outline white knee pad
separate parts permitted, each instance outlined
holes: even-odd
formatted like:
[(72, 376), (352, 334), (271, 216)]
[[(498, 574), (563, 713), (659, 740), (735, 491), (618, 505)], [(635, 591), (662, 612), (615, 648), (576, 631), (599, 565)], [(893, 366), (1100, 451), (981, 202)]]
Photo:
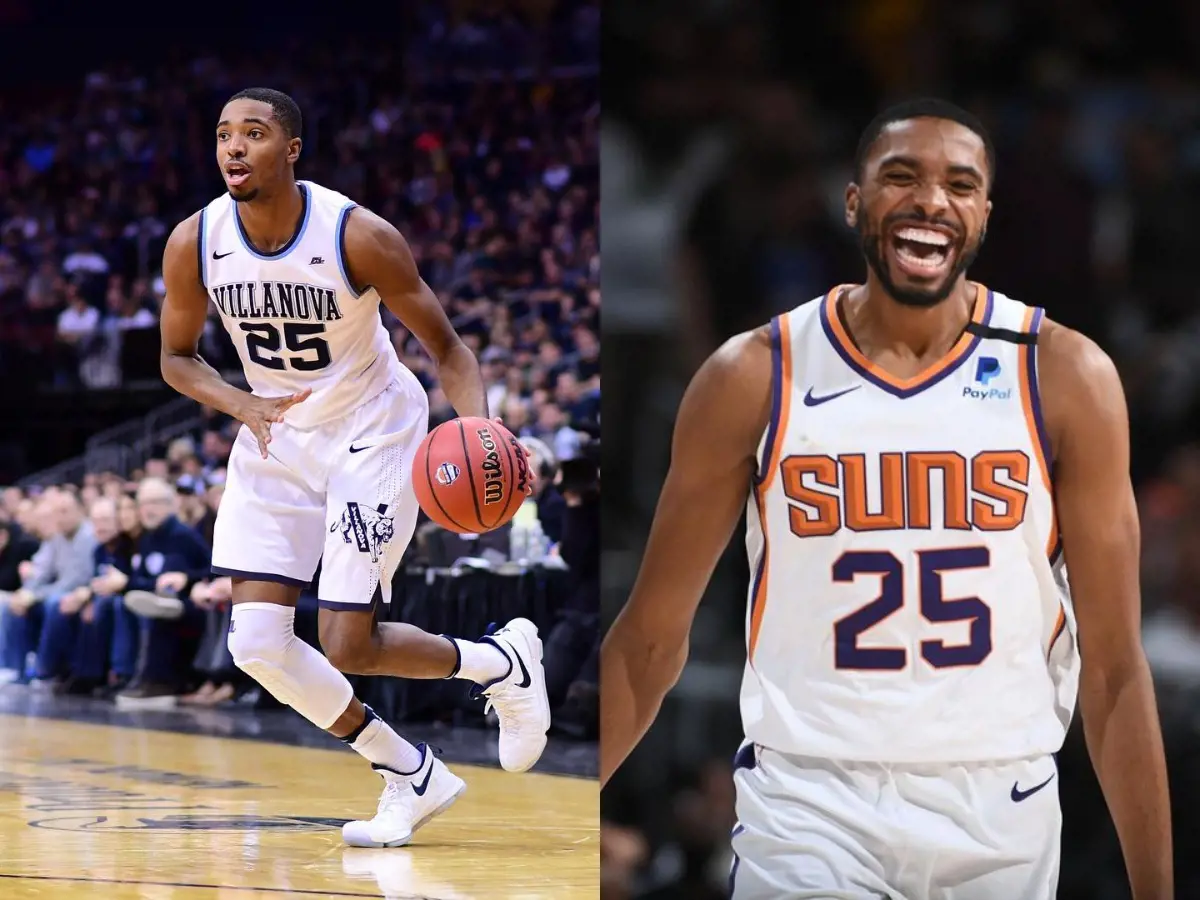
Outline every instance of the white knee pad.
[(282, 703), (289, 706), (322, 729), (330, 728), (346, 709), (353, 698), (353, 690), (347, 679), (317, 650), (295, 636), (294, 629), (295, 608), (277, 604), (252, 602), (233, 605), (228, 644), (234, 663)]

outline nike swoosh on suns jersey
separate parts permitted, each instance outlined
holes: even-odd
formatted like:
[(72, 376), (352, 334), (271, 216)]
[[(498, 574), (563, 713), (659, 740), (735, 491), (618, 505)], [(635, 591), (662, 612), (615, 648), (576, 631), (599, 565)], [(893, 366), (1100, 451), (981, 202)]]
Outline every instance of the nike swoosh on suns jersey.
[(803, 401), (806, 406), (813, 407), (831, 401), (860, 388), (862, 385), (856, 385), (844, 390), (828, 395), (817, 397), (813, 395), (812, 388), (809, 389), (805, 396)]
[(1046, 786), (1052, 781), (1054, 776), (1052, 775), (1043, 782), (1023, 791), (1019, 789), (1018, 785), (1015, 781), (1011, 793), (1011, 798), (1013, 802), (1020, 802), (1039, 791)]

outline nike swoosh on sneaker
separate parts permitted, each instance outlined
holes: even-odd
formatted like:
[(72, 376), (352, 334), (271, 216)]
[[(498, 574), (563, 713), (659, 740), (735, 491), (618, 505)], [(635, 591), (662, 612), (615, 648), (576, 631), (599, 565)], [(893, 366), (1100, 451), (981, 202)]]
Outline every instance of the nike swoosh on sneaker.
[(531, 684), (531, 677), (518, 651), (514, 647), (513, 654), (520, 668), (523, 678), (522, 682), (518, 683), (515, 687), (522, 688), (528, 688)]
[[(423, 779), (419, 784), (415, 780), (412, 784), (414, 792), (419, 796), (423, 796), (426, 792), (432, 775), (433, 767), (432, 762), (427, 770)], [(426, 753), (432, 752), (426, 749)]]
[(1011, 798), (1013, 802), (1021, 802), (1039, 791), (1050, 783), (1053, 779), (1054, 775), (1052, 775), (1043, 782), (1029, 789), (1023, 791), (1019, 789), (1018, 783), (1014, 782), (1011, 793)]
[(803, 399), (805, 405), (811, 407), (820, 405), (838, 398), (844, 395), (859, 389), (862, 385), (857, 385), (835, 393), (819, 397), (813, 395), (811, 386)]

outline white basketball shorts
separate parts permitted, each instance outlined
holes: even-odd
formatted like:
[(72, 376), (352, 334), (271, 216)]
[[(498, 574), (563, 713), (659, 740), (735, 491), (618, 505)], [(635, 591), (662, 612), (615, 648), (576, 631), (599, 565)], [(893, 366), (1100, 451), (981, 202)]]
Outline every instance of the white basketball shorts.
[(739, 754), (735, 772), (738, 823), (733, 835), (732, 900), (942, 900), (1054, 900), (1059, 872), (1061, 825), (1056, 763), (1052, 757), (988, 764), (902, 766), (797, 758), (749, 745)]
[(410, 482), (413, 458), (428, 429), (428, 400), (416, 377), (404, 372), (382, 392), (346, 416), (303, 431), (280, 422), (272, 425), (268, 459), (261, 458), (254, 436), (245, 425), (239, 431), (229, 460), (226, 486), (215, 523), (212, 571), (216, 574), (306, 587), (311, 583), (319, 561), (323, 564), (317, 595), (322, 608), (367, 610), (376, 602), (390, 603), (392, 577), (415, 529), (419, 509)]

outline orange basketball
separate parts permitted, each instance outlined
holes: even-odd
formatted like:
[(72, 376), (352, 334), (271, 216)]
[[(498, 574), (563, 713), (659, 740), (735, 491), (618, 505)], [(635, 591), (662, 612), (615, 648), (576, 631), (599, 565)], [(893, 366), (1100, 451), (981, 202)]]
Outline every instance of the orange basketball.
[(507, 429), (493, 420), (466, 416), (443, 423), (429, 433), (419, 447), (413, 462), (413, 485), (419, 505), (432, 520), (444, 528), (462, 534), (479, 534), (498, 528), (511, 520), (524, 500), (529, 477), (528, 461), (523, 447)]

